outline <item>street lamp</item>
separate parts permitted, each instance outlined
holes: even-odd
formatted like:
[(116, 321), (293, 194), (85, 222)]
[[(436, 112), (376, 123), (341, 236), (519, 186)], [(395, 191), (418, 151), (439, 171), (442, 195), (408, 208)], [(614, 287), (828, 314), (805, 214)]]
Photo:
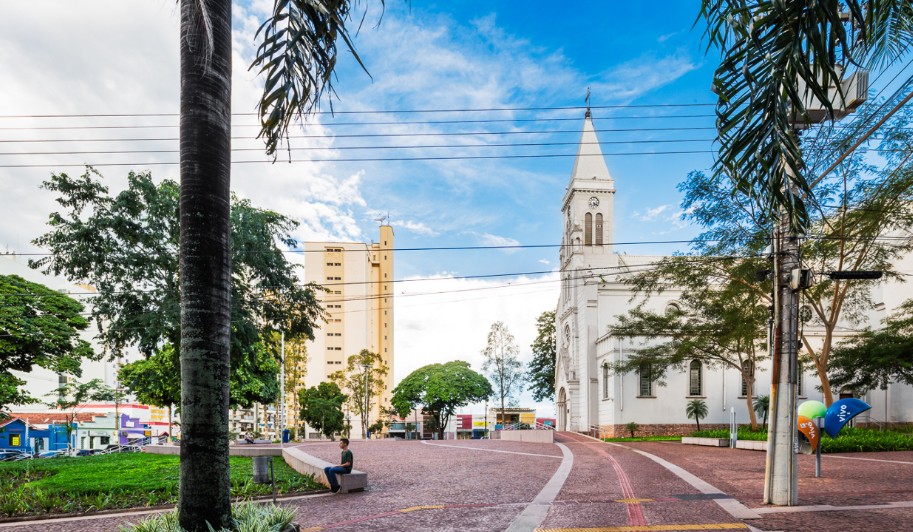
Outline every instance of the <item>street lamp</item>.
[(366, 363), (362, 365), (365, 371), (365, 406), (363, 420), (363, 435), (366, 440), (368, 437), (368, 420), (369, 400), (369, 396), (368, 377), (369, 373), (368, 373), (372, 366), (371, 364)]
[(351, 436), (350, 431), (350, 426), (351, 428), (350, 421), (350, 415), (347, 413), (345, 418), (346, 422), (345, 429), (347, 438)]

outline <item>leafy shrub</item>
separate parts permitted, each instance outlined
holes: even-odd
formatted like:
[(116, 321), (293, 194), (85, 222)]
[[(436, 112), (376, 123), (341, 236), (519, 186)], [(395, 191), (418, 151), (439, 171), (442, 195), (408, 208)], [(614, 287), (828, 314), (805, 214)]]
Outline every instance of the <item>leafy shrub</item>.
[[(271, 504), (257, 504), (250, 501), (233, 505), (232, 514), (234, 525), (231, 532), (277, 532), (282, 530), (292, 523), (297, 514), (294, 508), (281, 507)], [(157, 514), (128, 525), (122, 525), (117, 528), (121, 532), (186, 532), (178, 523), (178, 517), (176, 513), (167, 513), (163, 514)], [(217, 532), (229, 532), (227, 528)]]
[[(882, 431), (859, 428), (844, 428), (835, 440), (824, 435), (821, 441), (822, 453), (861, 452), (877, 452), (913, 450), (913, 436), (892, 430)], [(767, 433), (763, 431), (752, 432), (749, 427), (739, 427), (738, 439), (742, 440), (767, 441)], [(729, 431), (724, 429), (691, 432), (691, 436), (696, 437), (718, 438), (729, 439)]]

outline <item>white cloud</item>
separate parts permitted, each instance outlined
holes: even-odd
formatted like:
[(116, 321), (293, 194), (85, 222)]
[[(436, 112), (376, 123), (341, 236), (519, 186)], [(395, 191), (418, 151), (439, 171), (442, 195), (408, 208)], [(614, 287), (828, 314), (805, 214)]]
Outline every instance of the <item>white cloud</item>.
[(636, 211), (632, 213), (632, 217), (642, 221), (651, 221), (656, 219), (660, 214), (669, 209), (673, 208), (673, 205), (663, 205), (655, 208), (648, 209), (643, 213)]
[(662, 43), (676, 35), (682, 32), (674, 32), (672, 33), (666, 34), (661, 36), (657, 38), (657, 42)]
[(403, 221), (395, 220), (390, 222), (393, 227), (402, 227), (408, 230), (421, 235), (430, 237), (437, 236), (439, 233), (430, 228), (422, 222), (417, 222), (410, 220)]
[(593, 85), (593, 92), (597, 97), (601, 94), (610, 95), (613, 101), (628, 101), (673, 82), (682, 76), (700, 67), (700, 63), (694, 61), (690, 53), (681, 48), (675, 54), (659, 57), (652, 53), (648, 53), (641, 57), (615, 66), (601, 74)]
[(550, 263), (549, 261), (544, 259), (540, 259), (538, 262), (545, 265), (549, 265)]
[[(428, 279), (423, 281), (398, 283), (395, 301), (395, 317), (396, 323), (394, 380), (399, 381), (415, 370), (428, 364), (442, 361), (462, 360), (470, 363), (475, 371), (481, 372), (483, 360), (481, 352), (485, 347), (488, 331), (494, 322), (503, 321), (514, 336), (520, 349), (520, 360), (525, 366), (532, 358), (530, 346), (537, 335), (535, 320), (543, 312), (554, 308), (557, 303), (559, 286), (557, 272), (532, 278), (520, 277), (507, 280), (449, 279), (447, 274), (409, 279)], [(543, 404), (540, 408), (539, 415), (552, 415), (551, 405)], [(533, 404), (528, 393), (520, 400), (523, 405)]]
[(520, 245), (520, 242), (516, 240), (511, 238), (494, 235), (485, 233), (480, 236), (484, 245), (489, 246), (516, 246)]

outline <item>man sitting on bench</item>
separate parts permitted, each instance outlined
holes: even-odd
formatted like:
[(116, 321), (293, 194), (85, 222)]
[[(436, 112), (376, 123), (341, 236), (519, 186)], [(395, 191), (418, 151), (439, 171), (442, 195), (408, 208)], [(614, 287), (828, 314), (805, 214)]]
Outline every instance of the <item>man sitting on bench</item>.
[(351, 474), (353, 463), (353, 453), (348, 449), (349, 441), (347, 438), (341, 438), (339, 446), (342, 450), (341, 457), (341, 464), (337, 466), (329, 466), (324, 468), (325, 474), (331, 487), (331, 492), (335, 494), (339, 492), (340, 488), (336, 476), (338, 474)]
[(246, 432), (244, 438), (245, 442), (249, 444), (254, 444), (254, 441), (252, 435), (249, 433), (251, 432)]

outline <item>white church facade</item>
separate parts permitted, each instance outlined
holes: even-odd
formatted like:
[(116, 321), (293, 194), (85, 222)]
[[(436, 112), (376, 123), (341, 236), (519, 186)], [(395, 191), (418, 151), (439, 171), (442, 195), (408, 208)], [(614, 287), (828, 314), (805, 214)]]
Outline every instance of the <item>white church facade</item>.
[[(735, 408), (736, 422), (746, 424), (750, 419), (747, 394), (755, 397), (770, 394), (770, 367), (757, 368), (754, 390), (748, 390), (740, 372), (735, 369), (711, 369), (695, 360), (681, 373), (670, 372), (663, 387), (636, 373), (620, 375), (607, 368), (643, 344), (639, 339), (619, 339), (608, 332), (618, 318), (643, 300), (631, 301), (632, 291), (621, 281), (625, 273), (661, 260), (662, 256), (618, 254), (613, 247), (613, 202), (616, 193), (624, 193), (624, 179), (619, 180), (618, 191), (605, 161), (588, 111), (571, 177), (561, 206), (564, 224), (560, 260), (561, 288), (556, 315), (558, 350), (555, 372), (557, 429), (585, 432), (595, 427), (617, 436), (624, 435), (626, 423), (635, 422), (641, 427), (638, 435), (689, 434), (696, 426), (685, 414), (686, 403), (693, 399), (703, 399), (709, 408), (709, 416), (701, 421), (701, 428), (728, 428), (731, 410)], [(886, 391), (874, 390), (861, 397), (874, 408), (861, 416), (859, 422), (913, 423), (913, 387), (892, 383)], [(913, 287), (886, 282), (872, 295), (877, 304), (867, 322), (877, 328), (881, 320), (913, 295)], [(800, 376), (799, 400), (824, 400), (815, 387), (820, 384), (816, 371), (810, 370)], [(645, 308), (659, 313), (676, 304), (677, 290), (667, 290), (648, 299)], [(913, 270), (913, 258), (907, 258), (896, 268), (905, 271)], [(852, 333), (838, 330), (836, 339)], [(806, 327), (805, 336), (814, 336), (814, 331)]]

